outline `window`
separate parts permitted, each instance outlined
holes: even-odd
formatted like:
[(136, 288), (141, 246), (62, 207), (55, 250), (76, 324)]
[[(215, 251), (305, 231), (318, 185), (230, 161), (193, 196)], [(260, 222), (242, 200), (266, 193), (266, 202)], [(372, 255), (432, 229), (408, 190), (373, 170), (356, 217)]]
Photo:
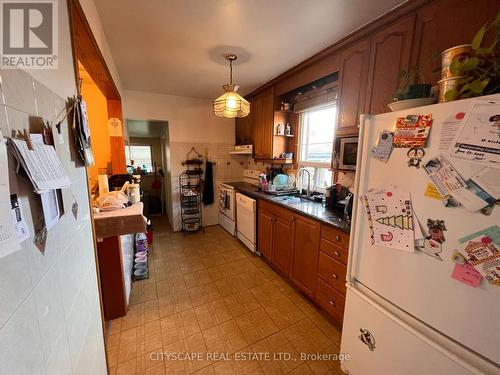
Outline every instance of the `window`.
[[(325, 187), (331, 185), (332, 181), (332, 173), (329, 169), (331, 166), (333, 143), (335, 125), (336, 121), (336, 106), (333, 105), (328, 107), (302, 112), (301, 119), (299, 145), (299, 167), (305, 167), (311, 172), (311, 190), (323, 192)], [(300, 184), (303, 189), (307, 188), (307, 178), (302, 178)], [(303, 172), (305, 177), (308, 174)]]
[(152, 172), (153, 168), (152, 154), (150, 145), (131, 145), (125, 148), (125, 150), (127, 165), (135, 167), (135, 168), (140, 167), (145, 173)]

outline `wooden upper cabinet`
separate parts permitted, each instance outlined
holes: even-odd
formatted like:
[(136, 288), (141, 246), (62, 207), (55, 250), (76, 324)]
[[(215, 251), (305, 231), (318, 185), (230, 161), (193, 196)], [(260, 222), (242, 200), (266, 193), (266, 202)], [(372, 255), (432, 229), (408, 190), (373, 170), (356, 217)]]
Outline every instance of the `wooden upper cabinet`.
[(243, 145), (244, 143), (245, 126), (246, 118), (236, 118), (235, 121), (235, 144), (238, 145)]
[(262, 105), (262, 128), (261, 151), (263, 156), (273, 157), (273, 145), (274, 123), (274, 91), (272, 87), (263, 92)]
[(341, 52), (340, 63), (340, 88), (338, 118), (337, 130), (341, 133), (358, 133), (359, 117), (365, 110), (366, 99), (370, 49), (370, 39), (365, 39), (352, 45)]
[(244, 145), (253, 144), (253, 124), (252, 111), (249, 115), (243, 118), (236, 118), (235, 127), (236, 136), (235, 139), (235, 145)]
[(273, 138), (274, 100), (274, 92), (273, 87), (265, 90), (254, 97), (252, 101), (251, 113), (253, 109), (253, 135), (254, 153), (256, 157), (271, 157), (272, 155)]
[(389, 111), (387, 104), (391, 102), (398, 87), (398, 78), (401, 70), (408, 70), (410, 66), (415, 20), (415, 14), (402, 19), (396, 23), (376, 33), (371, 40), (367, 102), (367, 112), (371, 114), (377, 114)]
[(284, 274), (288, 277), (290, 276), (290, 269), (292, 257), (292, 243), (291, 239), (293, 235), (292, 221), (284, 219), (279, 217), (275, 217), (274, 220), (273, 247), (272, 263)]
[[(500, 9), (500, 1), (496, 0), (435, 0), (425, 5), (417, 12), (414, 43), (414, 51), (411, 63), (419, 65), (424, 79), (429, 82), (436, 83), (440, 78), (440, 71), (432, 72), (441, 66), (441, 52), (456, 45), (469, 44), (476, 33), (486, 22), (493, 20)], [(438, 58), (432, 58), (433, 54)]]
[(320, 224), (313, 220), (299, 216), (295, 216), (294, 225), (293, 248), (293, 260), (291, 278), (292, 282), (300, 288), (309, 297), (314, 298), (316, 287), (317, 272), (319, 251), (320, 233)]
[(266, 210), (262, 209), (258, 209), (258, 244), (258, 250), (265, 259), (272, 260), (273, 232), (273, 226), (274, 218), (272, 214)]

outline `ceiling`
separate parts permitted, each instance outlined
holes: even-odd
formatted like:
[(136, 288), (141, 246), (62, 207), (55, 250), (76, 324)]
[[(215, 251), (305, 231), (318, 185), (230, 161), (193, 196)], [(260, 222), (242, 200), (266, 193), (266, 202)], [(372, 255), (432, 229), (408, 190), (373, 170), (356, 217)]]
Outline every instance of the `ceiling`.
[(95, 0), (96, 5), (123, 85), (126, 89), (212, 99), (223, 93), (222, 85), (228, 82), (229, 68), (223, 56), (228, 53), (237, 53), (238, 59), (234, 64), (234, 83), (241, 86), (240, 92), (245, 94), (295, 65), (405, 1), (399, 0), (151, 0), (144, 1), (130, 0), (111, 1), (107, 0)]
[(167, 122), (163, 121), (145, 120), (127, 120), (127, 130), (129, 137), (138, 137), (145, 138), (143, 137), (152, 138), (160, 138), (162, 135)]

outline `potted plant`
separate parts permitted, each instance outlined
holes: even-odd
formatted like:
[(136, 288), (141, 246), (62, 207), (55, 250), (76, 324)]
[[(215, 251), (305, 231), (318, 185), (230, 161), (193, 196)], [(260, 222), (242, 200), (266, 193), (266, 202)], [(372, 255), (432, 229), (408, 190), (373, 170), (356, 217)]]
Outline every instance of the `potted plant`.
[[(454, 57), (450, 65), (449, 70), (452, 76), (456, 81), (452, 88), (442, 83), (447, 80), (440, 81), (440, 95), (443, 101), (448, 101), (486, 95), (494, 94), (500, 92), (500, 11), (494, 20), (488, 24), (483, 25), (476, 33), (470, 44), (471, 52), (470, 56), (464, 58)], [(486, 45), (488, 39), (490, 43)]]
[(391, 110), (395, 111), (414, 107), (431, 104), (435, 102), (435, 98), (431, 97), (431, 92), (432, 84), (428, 83), (420, 83), (424, 80), (418, 65), (413, 65), (407, 70), (400, 70), (398, 78), (398, 90), (393, 97), (394, 101), (388, 105)]

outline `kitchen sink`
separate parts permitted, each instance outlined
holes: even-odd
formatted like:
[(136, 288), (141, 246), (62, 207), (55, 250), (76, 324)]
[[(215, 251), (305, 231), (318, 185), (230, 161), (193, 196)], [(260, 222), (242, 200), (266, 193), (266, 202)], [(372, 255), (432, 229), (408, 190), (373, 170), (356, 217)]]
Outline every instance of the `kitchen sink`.
[(295, 195), (284, 195), (282, 196), (278, 196), (273, 199), (274, 200), (279, 202), (294, 203), (299, 203), (304, 201), (304, 199), (299, 196)]

